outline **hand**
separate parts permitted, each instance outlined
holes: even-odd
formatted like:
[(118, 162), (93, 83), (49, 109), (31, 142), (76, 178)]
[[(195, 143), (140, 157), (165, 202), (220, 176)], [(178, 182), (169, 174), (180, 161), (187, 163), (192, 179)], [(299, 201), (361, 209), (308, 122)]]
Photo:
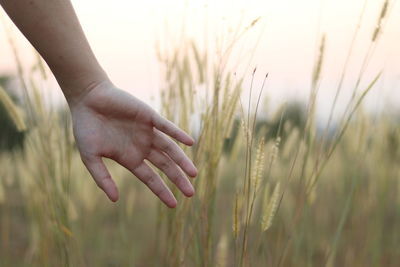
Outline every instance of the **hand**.
[(193, 145), (194, 140), (171, 122), (158, 115), (151, 107), (129, 94), (116, 88), (111, 82), (105, 81), (88, 90), (80, 99), (70, 102), (75, 139), (83, 162), (98, 185), (112, 201), (117, 201), (119, 197), (117, 188), (103, 162), (102, 157), (113, 159), (130, 171), (153, 191), (167, 206), (172, 208), (176, 206), (177, 202), (173, 194), (156, 172), (149, 166), (148, 162), (161, 170), (188, 198), (194, 194), (194, 189), (184, 172), (191, 177), (197, 176), (197, 170), (191, 161), (174, 141), (170, 139), (167, 135), (184, 144), (189, 146)]

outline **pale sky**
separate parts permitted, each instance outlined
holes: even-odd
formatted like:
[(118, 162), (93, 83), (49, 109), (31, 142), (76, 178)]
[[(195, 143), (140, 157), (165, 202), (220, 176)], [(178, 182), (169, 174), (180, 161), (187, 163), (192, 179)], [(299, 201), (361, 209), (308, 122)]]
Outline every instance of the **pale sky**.
[[(317, 50), (316, 43), (318, 33), (326, 33), (326, 54), (321, 91), (322, 110), (326, 109), (333, 96), (356, 23), (365, 0), (310, 0), (306, 1), (290, 0), (281, 1), (271, 0), (242, 0), (194, 1), (172, 0), (167, 1), (97, 0), (72, 0), (83, 27), (97, 57), (112, 79), (118, 86), (147, 101), (156, 96), (161, 85), (159, 66), (156, 59), (155, 42), (168, 43), (185, 20), (187, 35), (197, 40), (202, 40), (206, 31), (209, 41), (213, 42), (230, 28), (238, 24), (239, 19), (243, 17), (243, 24), (249, 24), (253, 19), (262, 16), (261, 23), (246, 35), (241, 45), (250, 51), (259, 37), (260, 39), (251, 67), (257, 66), (259, 74), (258, 83), (266, 72), (270, 73), (266, 94), (276, 103), (285, 101), (288, 97), (306, 98), (309, 92), (311, 73), (315, 54)], [(366, 73), (366, 82), (372, 80), (375, 74), (384, 69), (384, 74), (382, 80), (367, 101), (369, 106), (400, 106), (400, 5), (393, 0), (394, 6), (391, 10), (383, 34)], [(347, 89), (353, 85), (379, 15), (383, 0), (369, 0), (349, 70), (350, 74), (346, 82)], [(0, 73), (13, 73), (16, 68), (2, 27), (0, 31)], [(12, 29), (21, 55), (28, 66), (32, 60), (32, 48), (16, 29)], [(168, 34), (164, 33), (167, 24), (169, 30)], [(251, 71), (242, 74), (250, 77)], [(10, 24), (7, 18), (6, 25)]]

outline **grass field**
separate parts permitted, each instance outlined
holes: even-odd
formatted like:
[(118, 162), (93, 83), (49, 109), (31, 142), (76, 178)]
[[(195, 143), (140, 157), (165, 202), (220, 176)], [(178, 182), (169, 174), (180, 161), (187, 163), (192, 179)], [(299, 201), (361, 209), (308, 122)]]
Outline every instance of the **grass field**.
[[(164, 82), (160, 97), (163, 114), (196, 137), (196, 145), (186, 151), (199, 169), (199, 177), (194, 180), (197, 195), (186, 200), (174, 189), (180, 205), (174, 210), (166, 208), (129, 172), (111, 161), (106, 162), (121, 191), (121, 200), (115, 204), (109, 202), (95, 185), (81, 161), (73, 139), (70, 118), (65, 107), (45, 105), (39, 80), (48, 78), (40, 59), (30, 73), (18, 72), (19, 86), (25, 94), (18, 100), (11, 98), (5, 82), (0, 90), (0, 111), (12, 124), (7, 126), (15, 139), (20, 132), (22, 147), (10, 149), (3, 147), (0, 153), (0, 266), (312, 266), (399, 266), (400, 260), (400, 118), (388, 113), (372, 114), (365, 111), (362, 101), (381, 79), (382, 73), (369, 76), (360, 72), (345, 110), (338, 120), (334, 119), (336, 101), (341, 92), (343, 79), (349, 73), (346, 64), (338, 80), (336, 95), (326, 121), (317, 120), (316, 111), (323, 73), (326, 39), (320, 36), (314, 70), (306, 79), (312, 79), (307, 103), (284, 103), (271, 114), (265, 114), (266, 106), (264, 84), (253, 82), (254, 77), (265, 77), (264, 82), (268, 84), (268, 75), (255, 69), (247, 73), (251, 80), (250, 88), (245, 87), (244, 77), (238, 77), (227, 62), (235, 42), (259, 21), (255, 20), (232, 37), (233, 44), (217, 55), (201, 48), (189, 38), (167, 51), (159, 50), (159, 60), (164, 72)], [(382, 10), (377, 10), (378, 18), (377, 27), (371, 36), (371, 46), (364, 58), (369, 58), (379, 40), (390, 5), (383, 0)]]

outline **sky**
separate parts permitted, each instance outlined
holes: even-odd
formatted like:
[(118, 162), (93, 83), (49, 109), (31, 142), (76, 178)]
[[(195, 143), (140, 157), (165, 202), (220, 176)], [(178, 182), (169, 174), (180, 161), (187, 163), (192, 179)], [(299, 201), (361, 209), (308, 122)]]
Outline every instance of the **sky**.
[[(157, 97), (162, 86), (162, 77), (155, 49), (156, 45), (172, 44), (184, 24), (187, 36), (201, 43), (207, 38), (208, 42), (215, 43), (236, 27), (250, 24), (254, 19), (261, 17), (260, 22), (244, 36), (239, 45), (242, 50), (255, 51), (253, 57), (246, 66), (240, 66), (236, 71), (247, 78), (244, 86), (248, 88), (252, 69), (257, 66), (257, 71), (255, 84), (259, 84), (267, 71), (269, 76), (265, 92), (275, 106), (291, 98), (304, 99), (308, 98), (312, 70), (318, 48), (318, 43), (323, 33), (326, 37), (326, 49), (322, 77), (319, 109), (322, 115), (329, 110), (352, 37), (365, 2), (365, 11), (350, 63), (341, 100), (342, 106), (350, 94), (367, 50), (384, 0), (310, 0), (306, 1), (290, 0), (281, 1), (271, 0), (241, 0), (195, 1), (173, 0), (166, 1), (92, 0), (72, 0), (74, 6), (89, 41), (101, 64), (117, 86), (148, 102)], [(382, 78), (367, 100), (367, 107), (378, 110), (400, 107), (400, 26), (400, 5), (392, 0), (389, 16), (384, 22), (385, 27), (364, 76), (361, 87), (371, 81), (377, 73), (383, 70)], [(10, 47), (9, 47), (3, 26), (0, 30), (0, 73), (14, 73), (16, 68)], [(3, 24), (10, 27), (20, 54), (28, 68), (34, 58), (31, 46), (11, 23), (7, 18)], [(54, 94), (61, 94), (51, 85)]]

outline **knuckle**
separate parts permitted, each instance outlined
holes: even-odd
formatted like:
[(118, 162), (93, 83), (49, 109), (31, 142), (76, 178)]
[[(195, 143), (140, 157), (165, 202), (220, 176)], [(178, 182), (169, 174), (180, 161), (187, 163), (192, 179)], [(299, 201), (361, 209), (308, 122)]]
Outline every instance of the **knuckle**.
[(176, 180), (176, 185), (179, 186), (177, 187), (181, 189), (182, 188), (185, 186), (185, 180), (184, 178), (180, 176), (181, 177), (177, 177)]
[(166, 170), (166, 171), (170, 169), (170, 162), (166, 161), (161, 161), (159, 164), (161, 169)]
[(182, 167), (185, 167), (186, 163), (186, 159), (185, 155), (179, 153), (176, 157), (176, 159), (175, 159), (177, 164)]
[(161, 187), (155, 191), (156, 195), (160, 196), (160, 197), (164, 195), (166, 191), (164, 187)]
[(172, 144), (168, 143), (165, 143), (162, 147), (163, 150), (168, 154), (172, 153), (174, 149)]
[(179, 187), (183, 185), (185, 178), (181, 172), (177, 169), (175, 174), (171, 176), (171, 180), (175, 185)]
[(105, 182), (110, 179), (111, 179), (111, 176), (109, 175), (104, 175), (100, 177), (99, 177), (96, 179), (95, 180), (96, 183), (99, 188), (103, 189), (105, 186)]
[(179, 137), (179, 133), (176, 129), (172, 129), (170, 130), (170, 134), (174, 139), (178, 139)]
[(150, 187), (153, 187), (155, 183), (155, 177), (153, 176), (146, 176), (144, 177), (146, 185)]

